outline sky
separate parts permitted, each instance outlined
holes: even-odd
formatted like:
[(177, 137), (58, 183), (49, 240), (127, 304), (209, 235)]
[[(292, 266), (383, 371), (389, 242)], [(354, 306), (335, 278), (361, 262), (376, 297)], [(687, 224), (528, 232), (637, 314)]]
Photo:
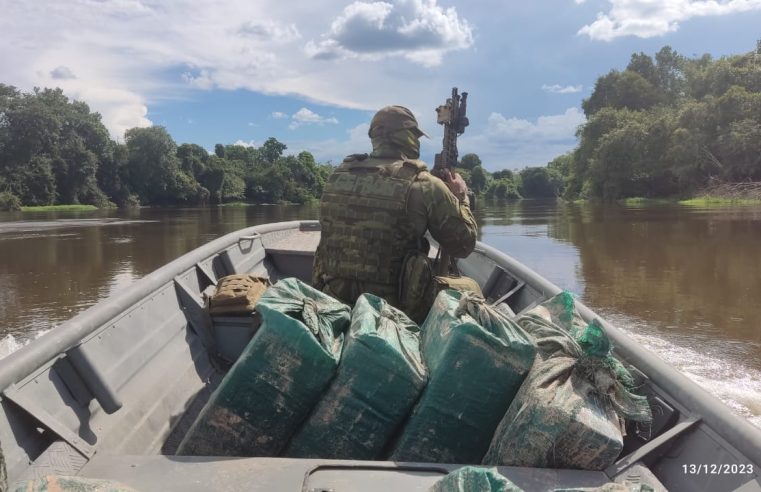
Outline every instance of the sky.
[(178, 144), (190, 141), (211, 150), (216, 143), (260, 146), (270, 136), (287, 144), (287, 154), (310, 150), (320, 162), (339, 163), (346, 154), (371, 151), (367, 131), (372, 114), (383, 106), (397, 104), (409, 107), (431, 138), (422, 140), (422, 158), (430, 163), (441, 146), (443, 128), (436, 124), (435, 109), (450, 95), (452, 86), (468, 93), (469, 126), (459, 141), (459, 154), (478, 153), (488, 171), (543, 165), (576, 146), (575, 129), (585, 121), (580, 102), (591, 94), (596, 79), (613, 69), (624, 69), (632, 53), (653, 54), (667, 44), (685, 56), (724, 56), (752, 51), (761, 37), (761, 0), (397, 0), (375, 1), (325, 0), (314, 2), (275, 0), (182, 1), (178, 0), (0, 0), (0, 82), (28, 91), (35, 87), (61, 87), (69, 97), (87, 102), (102, 118), (113, 138), (122, 142), (126, 128), (157, 125), (165, 126)]

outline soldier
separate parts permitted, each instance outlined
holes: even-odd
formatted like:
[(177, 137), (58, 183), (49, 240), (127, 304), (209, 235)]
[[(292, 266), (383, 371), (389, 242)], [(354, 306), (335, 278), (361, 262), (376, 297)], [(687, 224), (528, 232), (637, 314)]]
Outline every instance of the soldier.
[(419, 129), (416, 119), (409, 109), (399, 106), (389, 106), (378, 111), (371, 121), (369, 133), (373, 149), (371, 154), (355, 154), (348, 156), (330, 177), (322, 195), (320, 212), (321, 240), (316, 252), (312, 279), (315, 287), (351, 305), (363, 293), (372, 293), (409, 312), (405, 303), (415, 296), (399, 290), (402, 273), (410, 271), (409, 258), (427, 256), (428, 244), (424, 237), (426, 230), (453, 257), (465, 257), (471, 253), (475, 245), (477, 226), (468, 205), (467, 186), (460, 175), (450, 173), (446, 182), (430, 174), (422, 161), (418, 160), (420, 147), (419, 138), (427, 135)]

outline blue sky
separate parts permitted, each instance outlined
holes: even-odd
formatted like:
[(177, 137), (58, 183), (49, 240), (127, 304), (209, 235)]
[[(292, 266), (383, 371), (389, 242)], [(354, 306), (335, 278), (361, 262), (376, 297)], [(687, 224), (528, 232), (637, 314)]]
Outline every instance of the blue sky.
[(272, 135), (288, 145), (288, 152), (310, 151), (321, 161), (339, 162), (345, 154), (368, 151), (367, 125), (375, 110), (390, 103), (409, 106), (432, 138), (423, 142), (423, 158), (430, 162), (440, 143), (443, 129), (435, 123), (435, 107), (443, 102), (453, 86), (469, 92), (470, 127), (460, 141), (460, 153), (477, 152), (489, 170), (541, 165), (575, 146), (574, 129), (585, 121), (579, 105), (602, 73), (625, 67), (632, 52), (654, 53), (666, 44), (687, 56), (709, 53), (716, 57), (751, 51), (761, 35), (761, 0), (588, 0), (504, 1), (418, 0), (293, 2), (285, 0), (232, 0), (225, 2), (130, 0), (38, 0), (31, 2), (0, 0), (0, 82), (28, 90), (35, 86), (61, 86), (70, 97), (84, 100), (99, 113), (114, 138), (120, 139), (127, 128), (154, 124), (166, 126), (178, 143), (193, 142), (210, 149), (217, 143), (259, 145)]

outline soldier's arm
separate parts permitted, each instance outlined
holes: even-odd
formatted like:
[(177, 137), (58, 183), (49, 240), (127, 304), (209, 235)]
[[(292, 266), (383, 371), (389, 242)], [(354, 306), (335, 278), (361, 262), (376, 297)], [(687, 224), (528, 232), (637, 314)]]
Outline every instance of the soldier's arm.
[(474, 250), (477, 233), (477, 224), (470, 210), (466, 199), (461, 201), (452, 194), (444, 182), (424, 171), (412, 187), (408, 203), (408, 212), (417, 226), (424, 224), (436, 241), (451, 255), (457, 257), (466, 257)]

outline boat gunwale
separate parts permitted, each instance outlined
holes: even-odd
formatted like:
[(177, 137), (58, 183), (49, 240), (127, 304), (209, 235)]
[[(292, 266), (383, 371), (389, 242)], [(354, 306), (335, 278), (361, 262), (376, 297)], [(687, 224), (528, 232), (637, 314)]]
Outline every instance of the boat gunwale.
[(171, 282), (178, 276), (191, 269), (198, 263), (206, 261), (239, 243), (242, 236), (259, 235), (307, 226), (316, 221), (288, 221), (252, 226), (228, 233), (188, 252), (146, 275), (121, 291), (97, 302), (80, 313), (15, 351), (0, 361), (0, 391), (4, 391), (23, 380), (63, 353), (83, 342), (90, 335)]
[[(622, 330), (612, 325), (580, 301), (576, 299), (576, 306), (583, 319), (588, 322), (595, 318), (600, 321), (613, 343), (615, 351), (649, 378), (652, 382), (665, 391), (681, 405), (690, 410), (690, 417), (700, 418), (710, 429), (747, 458), (751, 459), (757, 467), (761, 467), (761, 431), (746, 419), (734, 413), (727, 405), (681, 373), (652, 352), (644, 348)], [(491, 246), (478, 242), (475, 250), (494, 260), (497, 264), (520, 277), (528, 283), (550, 297), (562, 292), (560, 288), (516, 259)]]

